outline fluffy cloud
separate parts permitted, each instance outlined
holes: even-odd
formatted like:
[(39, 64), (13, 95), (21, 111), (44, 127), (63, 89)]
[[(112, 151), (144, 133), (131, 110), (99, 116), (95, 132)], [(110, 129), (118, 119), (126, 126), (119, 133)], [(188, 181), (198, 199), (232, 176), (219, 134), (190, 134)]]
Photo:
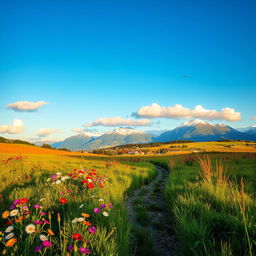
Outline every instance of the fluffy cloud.
[(83, 125), (86, 127), (99, 126), (111, 126), (109, 127), (116, 126), (147, 126), (151, 124), (151, 121), (147, 119), (135, 120), (129, 119), (125, 119), (118, 117), (113, 117), (109, 118), (100, 118), (91, 123), (87, 123)]
[(72, 128), (72, 131), (78, 133), (80, 133), (84, 131), (84, 129), (80, 128)]
[(43, 101), (34, 102), (24, 101), (19, 101), (21, 102), (17, 102), (8, 104), (8, 108), (15, 110), (13, 111), (25, 112), (23, 111), (32, 112), (37, 111), (39, 107), (44, 106), (42, 105), (48, 104), (47, 102)]
[(23, 121), (18, 119), (16, 119), (14, 120), (12, 125), (0, 125), (0, 133), (5, 133), (14, 134), (21, 133), (24, 129)]
[(54, 133), (60, 132), (59, 131), (58, 129), (44, 128), (42, 129), (40, 129), (36, 134), (40, 137), (46, 137)]
[(139, 109), (134, 115), (137, 117), (156, 118), (171, 118), (175, 119), (182, 118), (201, 118), (209, 120), (218, 120), (235, 121), (239, 121), (241, 117), (239, 112), (235, 112), (235, 110), (231, 108), (222, 108), (219, 112), (215, 110), (208, 110), (204, 108), (200, 105), (195, 106), (194, 109), (190, 109), (186, 108), (179, 104), (173, 105), (175, 106), (165, 107), (161, 106), (155, 103), (154, 103), (150, 106), (144, 106)]

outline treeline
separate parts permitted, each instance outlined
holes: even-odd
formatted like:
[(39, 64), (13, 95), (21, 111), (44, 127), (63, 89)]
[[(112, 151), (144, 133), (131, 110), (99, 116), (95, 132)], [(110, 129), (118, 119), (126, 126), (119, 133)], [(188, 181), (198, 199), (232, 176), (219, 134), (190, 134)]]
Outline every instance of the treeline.
[(3, 137), (0, 137), (0, 143), (7, 143), (20, 144), (33, 145), (33, 146), (35, 145), (31, 143), (26, 141), (15, 139), (16, 140), (11, 139), (7, 139)]

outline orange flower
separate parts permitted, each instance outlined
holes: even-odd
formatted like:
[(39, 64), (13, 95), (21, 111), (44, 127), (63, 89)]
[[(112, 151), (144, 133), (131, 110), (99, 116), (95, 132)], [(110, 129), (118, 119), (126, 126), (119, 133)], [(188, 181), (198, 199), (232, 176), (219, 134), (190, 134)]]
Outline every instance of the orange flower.
[(23, 222), (21, 221), (25, 218), (22, 216), (21, 216), (19, 218), (15, 220), (16, 223)]
[(9, 216), (10, 213), (8, 213), (10, 212), (6, 210), (2, 215), (2, 218), (5, 219)]
[(91, 223), (87, 221), (82, 222), (87, 226), (91, 226)]
[(52, 236), (54, 235), (54, 233), (51, 229), (47, 229), (48, 234)]
[(12, 247), (17, 241), (17, 239), (13, 238), (12, 238), (6, 242), (6, 246), (8, 247)]
[(86, 218), (90, 217), (90, 215), (85, 213), (82, 213), (81, 216), (85, 218)]

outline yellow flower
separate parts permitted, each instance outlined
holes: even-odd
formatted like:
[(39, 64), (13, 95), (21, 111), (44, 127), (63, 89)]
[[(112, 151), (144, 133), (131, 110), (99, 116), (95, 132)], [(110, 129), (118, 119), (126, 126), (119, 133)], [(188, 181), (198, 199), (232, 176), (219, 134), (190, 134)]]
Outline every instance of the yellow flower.
[(5, 245), (8, 247), (12, 247), (17, 241), (17, 239), (13, 238), (11, 238), (11, 239), (7, 241)]
[(29, 234), (34, 233), (36, 230), (36, 228), (34, 224), (30, 224), (26, 226), (25, 231)]
[(10, 212), (6, 210), (2, 215), (2, 218), (5, 219), (9, 216), (10, 213), (8, 213)]

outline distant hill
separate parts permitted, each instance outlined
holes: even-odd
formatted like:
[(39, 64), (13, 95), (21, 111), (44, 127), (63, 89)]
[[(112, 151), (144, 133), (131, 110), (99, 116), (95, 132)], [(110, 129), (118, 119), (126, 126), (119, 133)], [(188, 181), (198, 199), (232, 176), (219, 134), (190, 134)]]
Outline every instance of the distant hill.
[(256, 135), (240, 132), (229, 126), (222, 124), (213, 124), (199, 119), (195, 119), (195, 120), (188, 122), (183, 123), (182, 125), (170, 131), (162, 133), (159, 137), (155, 138), (155, 141), (163, 142), (175, 140), (184, 140), (182, 139), (197, 141), (215, 141), (223, 139), (242, 140), (250, 140), (252, 141), (256, 140)]
[(0, 137), (0, 143), (7, 143), (20, 144), (31, 145), (35, 145), (31, 143), (26, 141), (14, 139), (9, 139), (2, 137)]

